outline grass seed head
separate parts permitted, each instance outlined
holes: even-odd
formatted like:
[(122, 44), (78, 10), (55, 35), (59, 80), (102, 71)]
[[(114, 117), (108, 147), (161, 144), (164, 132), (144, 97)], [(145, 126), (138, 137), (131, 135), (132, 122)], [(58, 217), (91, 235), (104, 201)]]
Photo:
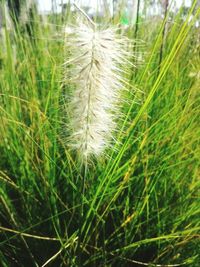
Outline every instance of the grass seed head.
[(121, 101), (120, 97), (120, 93), (123, 87), (124, 64), (127, 64), (128, 53), (126, 52), (127, 42), (126, 38), (121, 36), (117, 33), (117, 29), (111, 28), (100, 30), (94, 26), (81, 23), (77, 27), (66, 28), (67, 36), (66, 40), (70, 55), (66, 63), (68, 71), (66, 80), (70, 77), (71, 84), (74, 88), (69, 105), (70, 120), (69, 125), (70, 130), (69, 145), (78, 152), (79, 156), (84, 160), (87, 160), (93, 156), (98, 157), (111, 142), (113, 132), (116, 127), (116, 122), (119, 115), (119, 106)]

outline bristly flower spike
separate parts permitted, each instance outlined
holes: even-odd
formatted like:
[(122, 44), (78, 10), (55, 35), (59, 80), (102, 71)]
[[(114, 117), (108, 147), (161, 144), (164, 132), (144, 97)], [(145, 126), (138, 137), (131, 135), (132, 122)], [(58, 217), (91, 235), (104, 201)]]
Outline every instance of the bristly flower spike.
[(121, 91), (124, 86), (123, 79), (124, 73), (123, 66), (128, 64), (127, 39), (117, 34), (117, 29), (111, 28), (100, 30), (97, 29), (97, 25), (90, 23), (78, 23), (80, 25), (71, 27), (71, 33), (67, 35), (66, 40), (70, 55), (65, 64), (68, 68), (66, 80), (70, 81), (74, 89), (70, 98), (69, 109), (70, 118), (69, 127), (70, 132), (69, 143), (70, 147), (76, 150), (82, 161), (88, 161), (93, 157), (97, 157), (102, 154), (106, 147), (110, 145), (113, 138), (113, 133), (116, 128), (116, 124), (119, 114), (119, 107), (121, 100)]

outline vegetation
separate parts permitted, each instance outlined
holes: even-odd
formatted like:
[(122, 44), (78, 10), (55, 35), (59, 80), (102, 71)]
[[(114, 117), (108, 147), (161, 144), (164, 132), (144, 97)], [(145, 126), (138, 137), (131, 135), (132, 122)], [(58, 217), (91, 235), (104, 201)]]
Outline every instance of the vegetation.
[[(98, 158), (89, 165), (85, 176), (81, 170), (75, 153), (69, 149), (65, 139), (67, 126), (66, 98), (70, 89), (67, 82), (63, 85), (63, 64), (66, 54), (63, 25), (73, 22), (73, 16), (67, 16), (65, 23), (59, 15), (50, 17), (45, 23), (39, 15), (34, 14), (29, 27), (16, 23), (15, 28), (11, 30), (5, 25), (0, 38), (0, 207), (0, 265), (4, 267), (49, 266), (183, 266), (199, 267), (200, 253), (200, 203), (199, 199), (200, 179), (199, 159), (200, 113), (200, 81), (199, 28), (195, 26), (200, 13), (198, 5), (194, 0), (191, 8), (185, 13), (185, 9), (180, 9), (177, 14), (172, 13), (169, 6), (164, 18), (142, 18), (137, 15), (137, 24), (120, 30), (134, 42), (132, 62), (138, 67), (132, 69), (124, 96), (126, 100), (123, 106), (123, 120), (119, 119), (119, 130), (116, 135), (116, 144), (106, 150), (106, 156)], [(110, 23), (117, 24), (120, 18), (116, 17)]]

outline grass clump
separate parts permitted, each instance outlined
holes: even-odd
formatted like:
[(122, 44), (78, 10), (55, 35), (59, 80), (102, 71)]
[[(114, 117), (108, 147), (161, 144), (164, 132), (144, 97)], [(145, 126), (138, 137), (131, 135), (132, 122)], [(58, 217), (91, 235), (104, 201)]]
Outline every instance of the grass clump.
[[(200, 156), (199, 145), (200, 130), (199, 125), (199, 106), (200, 102), (199, 87), (199, 41), (197, 37), (199, 29), (194, 25), (200, 13), (195, 2), (182, 19), (182, 8), (173, 19), (173, 23), (168, 22), (169, 11), (164, 20), (156, 21), (156, 27), (144, 22), (137, 28), (137, 39), (143, 40), (144, 45), (133, 48), (136, 55), (142, 55), (144, 61), (130, 76), (127, 86), (128, 91), (124, 92), (127, 102), (123, 107), (124, 117), (116, 137), (117, 141), (115, 147), (107, 149), (107, 157), (95, 160), (88, 170), (85, 179), (84, 195), (81, 190), (83, 179), (76, 156), (68, 149), (62, 137), (63, 125), (67, 120), (67, 112), (63, 113), (62, 103), (66, 92), (73, 89), (65, 80), (65, 88), (61, 86), (63, 72), (62, 65), (65, 51), (62, 27), (49, 23), (42, 23), (36, 14), (31, 33), (17, 24), (11, 33), (5, 26), (3, 36), (0, 40), (1, 54), (0, 85), (0, 219), (1, 240), (0, 259), (1, 266), (166, 266), (187, 266), (198, 267), (199, 259), (199, 234), (200, 230), (199, 215), (199, 160)], [(134, 30), (130, 26), (125, 33), (129, 39), (134, 39)], [(167, 21), (167, 28), (163, 39), (163, 30)], [(133, 64), (138, 64), (137, 59), (133, 58)], [(74, 19), (70, 16), (67, 23)]]

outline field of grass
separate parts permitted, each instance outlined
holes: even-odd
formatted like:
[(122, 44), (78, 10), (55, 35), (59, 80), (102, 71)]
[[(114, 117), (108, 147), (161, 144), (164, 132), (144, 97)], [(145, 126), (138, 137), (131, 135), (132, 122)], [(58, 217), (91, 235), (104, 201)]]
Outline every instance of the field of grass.
[[(95, 159), (89, 165), (85, 178), (80, 169), (76, 154), (69, 149), (65, 137), (67, 133), (67, 113), (65, 107), (65, 102), (69, 88), (67, 76), (63, 87), (63, 64), (65, 60), (66, 50), (61, 19), (50, 17), (48, 21), (42, 22), (40, 17), (35, 14), (28, 32), (26, 27), (19, 24), (12, 30), (5, 27), (0, 38), (0, 241), (0, 267), (51, 266), (101, 266), (105, 267), (148, 266), (182, 266), (199, 267), (200, 261), (200, 102), (200, 29), (194, 25), (199, 20), (200, 10), (195, 0), (185, 16), (181, 8), (175, 16), (169, 11), (164, 19), (155, 18), (139, 19), (137, 26), (127, 28), (123, 34), (134, 40), (135, 45), (132, 59), (137, 68), (131, 71), (123, 107), (123, 121), (119, 121), (120, 130), (116, 135), (117, 143), (112, 145), (117, 149), (106, 149), (106, 156)], [(66, 18), (66, 24), (73, 20), (71, 16)], [(118, 18), (109, 23), (118, 23)], [(85, 180), (85, 191), (81, 190)]]

